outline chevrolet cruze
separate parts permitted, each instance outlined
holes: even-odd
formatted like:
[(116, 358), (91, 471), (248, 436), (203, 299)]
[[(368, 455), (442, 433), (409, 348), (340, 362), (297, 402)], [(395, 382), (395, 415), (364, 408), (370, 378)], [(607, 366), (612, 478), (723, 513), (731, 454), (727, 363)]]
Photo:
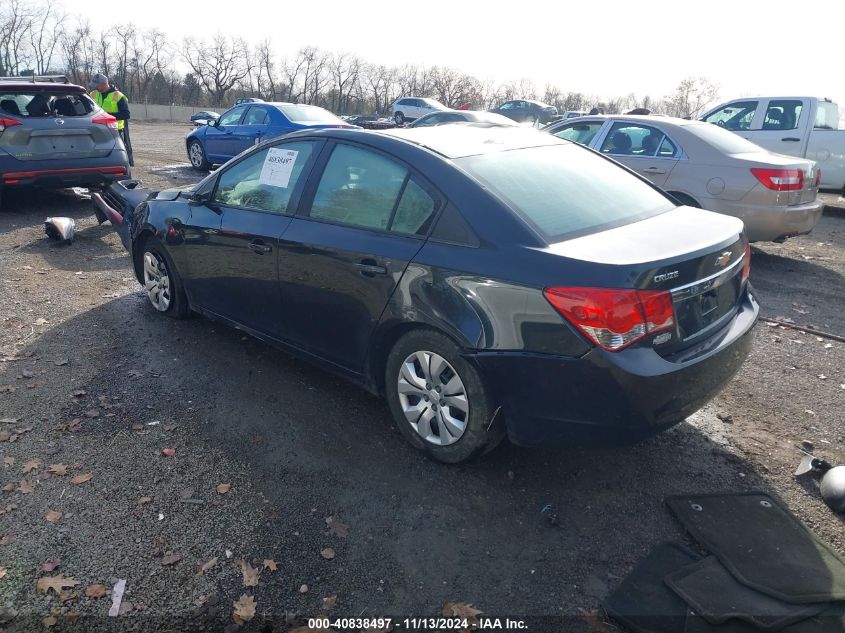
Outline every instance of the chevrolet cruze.
[(118, 184), (95, 201), (117, 223), (126, 222), (135, 272), (156, 311), (180, 319), (193, 311), (237, 326), (266, 341), (347, 377), (385, 397), (397, 426), (411, 444), (443, 462), (461, 462), (492, 448), (504, 437), (524, 446), (562, 446), (636, 441), (678, 423), (714, 396), (741, 366), (749, 350), (758, 310), (749, 285), (750, 255), (741, 220), (681, 205), (639, 176), (594, 151), (547, 134), (521, 128), (476, 127), (467, 125), (378, 132), (350, 129), (305, 130), (252, 148), (190, 189), (154, 193)]

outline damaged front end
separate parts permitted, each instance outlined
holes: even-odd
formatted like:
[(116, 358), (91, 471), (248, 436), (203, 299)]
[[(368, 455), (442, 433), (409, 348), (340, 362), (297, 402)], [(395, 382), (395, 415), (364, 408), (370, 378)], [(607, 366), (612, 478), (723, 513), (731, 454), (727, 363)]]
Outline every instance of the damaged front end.
[(157, 192), (142, 187), (142, 181), (135, 179), (126, 179), (114, 183), (102, 191), (91, 194), (95, 214), (100, 224), (110, 221), (119, 236), (124, 247), (131, 252), (131, 240), (130, 227), (133, 213), (138, 206), (150, 198), (155, 196)]

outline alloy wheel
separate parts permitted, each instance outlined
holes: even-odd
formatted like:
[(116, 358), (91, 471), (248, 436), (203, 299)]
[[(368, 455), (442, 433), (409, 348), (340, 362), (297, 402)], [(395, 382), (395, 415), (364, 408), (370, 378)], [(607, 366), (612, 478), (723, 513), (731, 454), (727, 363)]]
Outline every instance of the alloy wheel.
[(167, 311), (171, 303), (171, 296), (170, 277), (165, 263), (157, 254), (147, 251), (143, 257), (143, 267), (144, 285), (149, 299), (153, 306), (159, 311), (163, 312)]
[(443, 357), (435, 353), (427, 351), (417, 351), (406, 358), (400, 368), (397, 384), (400, 405), (407, 420), (416, 433), (426, 442), (440, 446), (450, 445), (458, 441), (464, 434), (469, 417), (469, 404), (464, 383), (452, 365)]

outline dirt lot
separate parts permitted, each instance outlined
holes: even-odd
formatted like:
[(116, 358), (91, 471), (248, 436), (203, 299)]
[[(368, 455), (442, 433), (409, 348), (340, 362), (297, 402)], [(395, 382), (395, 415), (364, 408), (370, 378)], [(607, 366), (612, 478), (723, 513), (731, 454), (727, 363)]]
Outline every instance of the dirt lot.
[[(591, 615), (637, 560), (659, 541), (686, 538), (663, 504), (666, 494), (764, 488), (776, 494), (817, 533), (845, 555), (844, 521), (821, 502), (814, 483), (791, 476), (800, 458), (795, 445), (806, 439), (830, 462), (845, 463), (845, 343), (760, 322), (753, 352), (740, 374), (716, 400), (685, 423), (636, 447), (599, 451), (536, 451), (505, 445), (473, 464), (450, 468), (427, 460), (405, 444), (389, 417), (385, 404), (360, 390), (227, 327), (199, 318), (177, 323), (154, 314), (131, 273), (127, 256), (108, 225), (97, 226), (84, 194), (61, 192), (9, 195), (0, 218), (0, 448), (3, 457), (0, 536), (0, 629), (34, 632), (55, 623), (56, 630), (98, 631), (219, 630), (232, 626), (233, 602), (245, 594), (257, 600), (257, 616), (245, 629), (284, 631), (319, 613), (350, 617), (439, 615), (447, 602), (470, 603), (490, 616), (535, 617), (534, 631), (618, 630)], [(845, 336), (845, 215), (825, 215), (813, 235), (754, 248), (752, 279), (765, 314)], [(188, 128), (133, 124), (137, 174), (152, 188), (187, 183), (196, 177), (186, 166), (182, 138)], [(77, 219), (78, 241), (66, 248), (46, 239), (41, 222), (48, 215), (67, 215)], [(107, 618), (112, 595), (94, 598), (118, 579), (127, 580), (121, 616)], [(37, 591), (37, 580), (62, 574), (69, 579), (62, 593)], [(559, 519), (552, 525), (540, 511), (549, 503)], [(261, 571), (256, 586), (247, 586), (252, 567)]]

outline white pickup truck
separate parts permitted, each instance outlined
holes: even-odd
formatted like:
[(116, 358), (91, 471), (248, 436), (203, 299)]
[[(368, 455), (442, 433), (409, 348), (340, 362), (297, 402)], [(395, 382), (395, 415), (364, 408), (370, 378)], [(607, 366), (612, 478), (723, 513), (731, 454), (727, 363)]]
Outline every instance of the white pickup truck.
[(839, 106), (827, 99), (819, 99), (812, 97), (759, 97), (737, 99), (720, 105), (702, 116), (701, 120), (721, 126), (738, 134), (769, 151), (814, 160), (821, 170), (821, 189), (845, 190), (845, 130), (839, 130)]

